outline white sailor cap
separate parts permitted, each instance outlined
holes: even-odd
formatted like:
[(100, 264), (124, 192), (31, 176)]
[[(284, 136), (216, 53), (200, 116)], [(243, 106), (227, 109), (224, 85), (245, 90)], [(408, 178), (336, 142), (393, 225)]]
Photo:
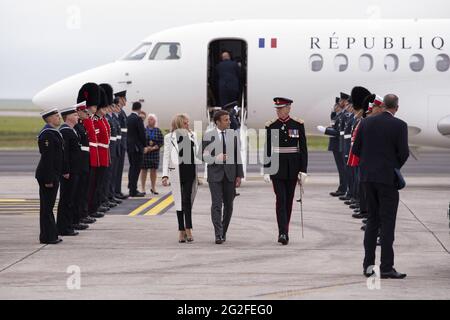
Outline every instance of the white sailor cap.
[(44, 119), (52, 115), (57, 114), (58, 114), (58, 109), (54, 107), (47, 109), (41, 112), (40, 114), (43, 119)]
[(78, 103), (72, 107), (76, 108), (76, 111), (82, 111), (87, 109), (87, 105), (86, 101), (85, 101)]
[(68, 114), (76, 113), (77, 111), (77, 110), (76, 106), (69, 106), (71, 107), (67, 107), (60, 110), (61, 116), (70, 115)]

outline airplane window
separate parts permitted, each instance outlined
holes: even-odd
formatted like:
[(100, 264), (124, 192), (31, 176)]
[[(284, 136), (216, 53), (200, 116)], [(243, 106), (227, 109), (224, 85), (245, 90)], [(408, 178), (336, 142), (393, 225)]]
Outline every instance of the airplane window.
[(368, 72), (372, 70), (373, 66), (373, 57), (369, 54), (364, 54), (360, 56), (359, 62), (359, 66), (361, 71)]
[(323, 67), (323, 59), (321, 55), (317, 54), (314, 54), (310, 56), (310, 66), (312, 71), (315, 72), (321, 71), (321, 70)]
[(124, 60), (139, 60), (143, 59), (149, 50), (151, 46), (151, 43), (144, 43), (140, 45), (123, 59)]
[(399, 65), (399, 61), (398, 57), (394, 54), (389, 54), (385, 56), (384, 63), (385, 70), (389, 72), (394, 72), (398, 69)]
[(342, 54), (337, 54), (334, 61), (335, 65), (337, 71), (341, 72), (345, 71), (348, 67), (348, 59), (346, 55)]
[(421, 72), (424, 67), (424, 59), (422, 55), (418, 54), (415, 54), (411, 56), (410, 61), (410, 67), (412, 71), (417, 72)]
[(448, 55), (444, 54), (439, 54), (436, 59), (436, 67), (438, 71), (443, 72), (448, 71), (450, 67), (450, 59)]
[(150, 56), (150, 60), (176, 60), (180, 59), (181, 55), (180, 44), (178, 43), (158, 43), (153, 50)]

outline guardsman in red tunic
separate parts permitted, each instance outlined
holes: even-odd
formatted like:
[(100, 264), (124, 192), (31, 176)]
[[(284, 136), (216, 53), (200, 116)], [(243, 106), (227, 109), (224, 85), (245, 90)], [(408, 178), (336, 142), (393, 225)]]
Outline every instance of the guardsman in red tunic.
[(94, 124), (94, 115), (97, 111), (97, 107), (99, 104), (100, 90), (98, 85), (94, 83), (86, 83), (79, 90), (77, 101), (79, 103), (85, 101), (89, 116), (89, 117), (83, 120), (83, 125), (86, 130), (89, 142), (90, 164), (88, 198), (88, 213), (91, 218), (100, 218), (104, 216), (99, 210), (106, 211), (106, 207), (104, 210), (99, 208), (99, 206), (95, 201), (96, 190), (100, 180), (102, 179), (102, 171), (99, 167), (99, 163), (98, 144), (96, 130)]
[(94, 126), (96, 130), (97, 136), (98, 149), (99, 159), (99, 168), (102, 173), (102, 179), (99, 183), (97, 187), (96, 194), (96, 201), (101, 207), (108, 208), (115, 206), (107, 201), (105, 192), (106, 190), (106, 184), (107, 178), (106, 174), (107, 169), (110, 165), (110, 155), (109, 151), (110, 135), (110, 128), (105, 117), (107, 110), (107, 98), (104, 89), (100, 86), (100, 101), (97, 110), (96, 114), (94, 116)]

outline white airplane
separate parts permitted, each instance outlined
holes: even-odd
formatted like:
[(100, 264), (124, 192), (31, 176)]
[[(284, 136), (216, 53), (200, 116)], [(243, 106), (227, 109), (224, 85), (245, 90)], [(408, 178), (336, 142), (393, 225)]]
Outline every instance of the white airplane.
[[(131, 51), (117, 61), (73, 76), (58, 82), (38, 93), (32, 101), (40, 107), (74, 105), (78, 90), (84, 82), (110, 83), (114, 87), (127, 88), (128, 101), (142, 101), (145, 111), (158, 114), (161, 127), (168, 127), (174, 113), (187, 112), (193, 120), (201, 120), (206, 124), (209, 119), (208, 107), (214, 107), (209, 83), (214, 76), (214, 66), (218, 63), (221, 50), (226, 49), (241, 61), (245, 81), (242, 99), (244, 126), (250, 128), (263, 128), (266, 121), (275, 117), (272, 98), (276, 96), (288, 97), (294, 100), (291, 113), (305, 120), (307, 134), (320, 134), (315, 126), (328, 123), (334, 99), (341, 91), (349, 93), (353, 86), (360, 85), (381, 96), (392, 92), (400, 97), (400, 108), (397, 115), (409, 124), (410, 145), (450, 148), (450, 20), (248, 20), (204, 23), (171, 29), (151, 35)], [(178, 48), (175, 59), (167, 59), (171, 45)]]

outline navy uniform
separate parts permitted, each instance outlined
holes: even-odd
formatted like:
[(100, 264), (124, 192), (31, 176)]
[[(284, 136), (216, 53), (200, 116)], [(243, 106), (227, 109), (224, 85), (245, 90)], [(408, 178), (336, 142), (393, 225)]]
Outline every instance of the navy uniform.
[[(115, 184), (116, 198), (121, 199), (126, 199), (127, 197), (122, 192), (122, 180), (125, 158), (127, 150), (127, 116), (125, 112), (122, 108), (118, 116), (119, 121), (121, 130), (120, 151), (120, 155), (118, 163)], [(117, 100), (121, 98), (126, 100), (126, 90), (115, 93), (114, 95)]]
[(353, 183), (354, 185), (354, 174), (352, 169), (347, 165), (348, 161), (349, 154), (351, 146), (351, 134), (355, 119), (353, 112), (346, 112), (343, 118), (344, 125), (343, 136), (343, 155), (342, 153), (346, 177), (348, 184), (345, 196), (340, 197), (341, 200), (351, 200), (354, 196)]
[[(88, 224), (96, 222), (96, 218), (89, 217), (88, 213), (88, 194), (87, 190), (89, 189), (90, 160), (90, 152), (89, 139), (88, 134), (81, 118), (74, 127), (80, 140), (80, 147), (81, 151), (80, 166), (79, 181), (76, 198), (77, 198), (77, 207), (78, 207), (76, 220), (77, 219), (82, 223)], [(86, 102), (82, 102), (74, 106), (78, 112), (83, 112), (87, 113), (87, 109)]]
[[(289, 238), (289, 226), (296, 186), (301, 172), (306, 174), (308, 157), (307, 150), (307, 144), (303, 120), (289, 117), (282, 119), (276, 118), (266, 123), (266, 137), (265, 152), (264, 173), (270, 175), (276, 197), (276, 210), (279, 233), (279, 237), (278, 241), (284, 245), (288, 244)], [(290, 106), (293, 101), (286, 98), (274, 98), (275, 108)]]
[(238, 117), (237, 110), (238, 105), (237, 101), (233, 101), (233, 102), (227, 104), (222, 107), (222, 109), (228, 112), (230, 117), (230, 128), (234, 130), (238, 130), (240, 127), (240, 122)]
[[(59, 186), (59, 182), (62, 171), (64, 146), (63, 139), (59, 131), (54, 128), (49, 124), (46, 124), (40, 132), (38, 136), (38, 144), (41, 157), (35, 173), (35, 177), (39, 184), (40, 206), (40, 242), (44, 244), (56, 244), (62, 241), (59, 237), (53, 212)], [(58, 114), (58, 110), (55, 108), (42, 112), (41, 114), (44, 120), (48, 117)]]
[[(62, 174), (60, 178), (60, 200), (58, 205), (57, 218), (57, 226), (59, 235), (66, 236), (75, 236), (79, 234), (74, 229), (74, 225), (78, 225), (77, 229), (86, 229), (88, 226), (81, 225), (78, 216), (76, 202), (77, 202), (76, 195), (78, 187), (81, 158), (80, 140), (76, 131), (65, 122), (61, 126), (59, 130), (64, 140), (64, 157)], [(76, 113), (76, 107), (70, 107), (61, 110), (61, 116), (66, 116)], [(68, 178), (63, 176), (68, 174)]]

